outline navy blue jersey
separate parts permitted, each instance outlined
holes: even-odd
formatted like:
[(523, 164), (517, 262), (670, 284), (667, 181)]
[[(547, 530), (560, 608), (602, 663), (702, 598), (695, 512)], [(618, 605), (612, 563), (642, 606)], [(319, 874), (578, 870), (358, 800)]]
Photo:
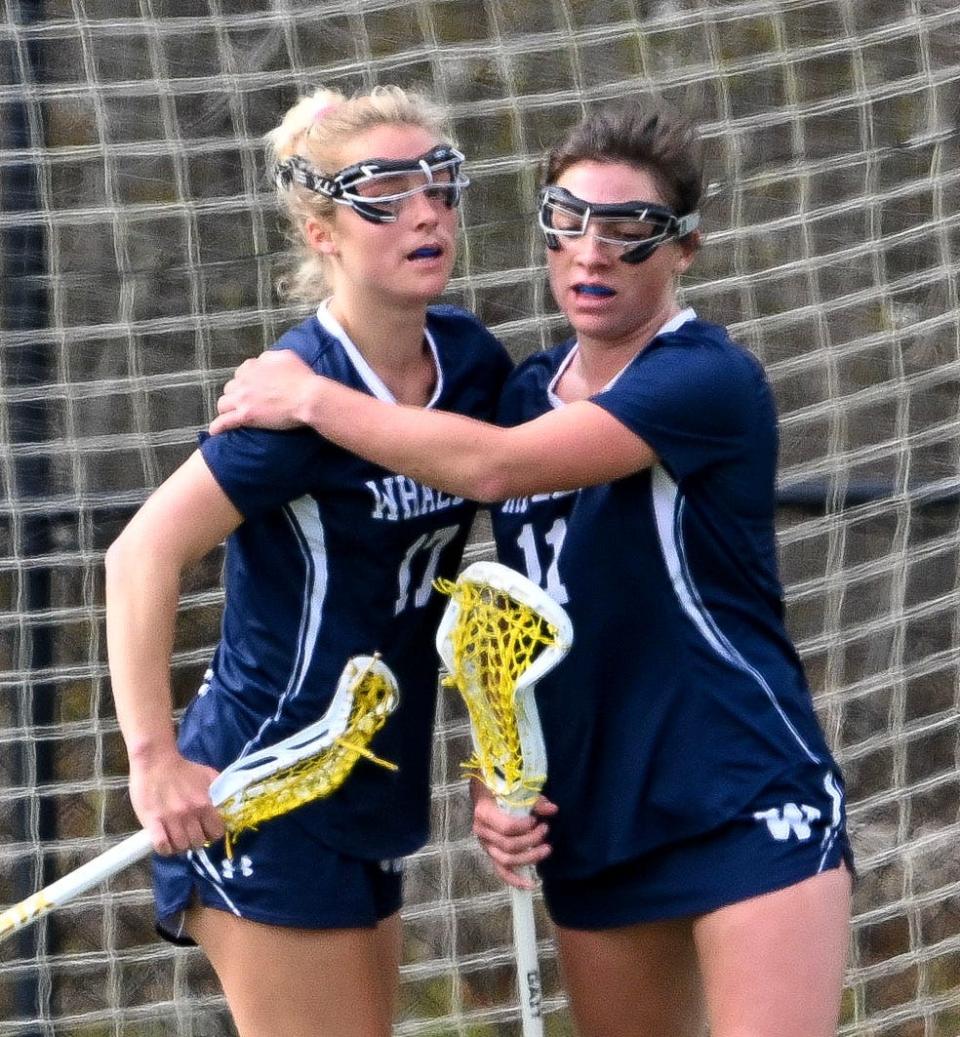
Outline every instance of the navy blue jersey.
[[(827, 771), (836, 772), (818, 725), (799, 658), (784, 628), (774, 529), (777, 424), (773, 397), (759, 363), (718, 328), (686, 312), (673, 321), (593, 400), (653, 447), (659, 464), (618, 481), (577, 491), (511, 499), (498, 507), (493, 518), (499, 558), (539, 583), (570, 611), (575, 644), (567, 657), (535, 689), (548, 753), (547, 795), (561, 807), (550, 826), (554, 852), (543, 865), (544, 875), (583, 876), (726, 822), (784, 776), (805, 772), (821, 792)], [(527, 359), (509, 379), (500, 408), (501, 424), (516, 425), (563, 404), (552, 390), (574, 352), (573, 341)]]
[[(431, 587), (436, 576), (455, 577), (476, 505), (430, 488), (350, 454), (306, 428), (280, 432), (244, 428), (200, 440), (202, 454), (215, 479), (245, 519), (226, 543), (223, 633), (207, 678), (181, 723), (180, 744), (185, 755), (221, 768), (241, 755), (276, 742), (323, 715), (349, 656), (378, 651), (399, 680), (400, 704), (370, 748), (400, 766), (396, 774), (363, 759), (333, 797), (296, 810), (296, 821), (334, 849), (365, 859), (395, 858), (419, 848), (428, 834), (428, 784), (438, 664), (432, 640), (445, 602)], [(501, 345), (469, 314), (445, 305), (427, 310), (426, 340), (434, 356), (438, 379), (430, 407), (490, 419), (511, 363)], [(276, 348), (293, 349), (314, 371), (391, 402), (393, 397), (327, 311), (323, 309), (280, 338)]]

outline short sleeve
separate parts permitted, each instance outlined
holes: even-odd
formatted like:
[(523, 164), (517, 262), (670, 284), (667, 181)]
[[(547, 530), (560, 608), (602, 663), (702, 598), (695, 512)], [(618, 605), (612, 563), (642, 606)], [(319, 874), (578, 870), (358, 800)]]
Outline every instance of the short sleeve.
[(655, 343), (635, 358), (611, 387), (592, 397), (592, 401), (610, 413), (648, 444), (674, 478), (681, 479), (711, 465), (733, 459), (740, 454), (757, 424), (759, 408), (765, 405), (765, 381), (760, 367), (746, 354), (735, 346), (702, 345), (682, 339), (673, 342)]
[(241, 428), (212, 436), (206, 433), (200, 435), (200, 450), (208, 467), (221, 488), (241, 514), (246, 518), (277, 508), (318, 488), (327, 443), (312, 430), (271, 431), (249, 428)]

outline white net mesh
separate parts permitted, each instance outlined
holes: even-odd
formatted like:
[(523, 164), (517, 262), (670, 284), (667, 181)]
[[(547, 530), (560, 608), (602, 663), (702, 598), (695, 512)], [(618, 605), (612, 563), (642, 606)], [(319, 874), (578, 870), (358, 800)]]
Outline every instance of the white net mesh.
[[(135, 827), (125, 795), (126, 764), (106, 682), (101, 554), (135, 505), (187, 454), (232, 366), (267, 343), (297, 315), (276, 305), (271, 286), (282, 245), (257, 141), (301, 91), (316, 85), (426, 84), (450, 110), (474, 180), (465, 202), (466, 248), (449, 298), (478, 310), (518, 357), (561, 337), (564, 328), (547, 295), (534, 212), (534, 158), (589, 103), (639, 90), (656, 92), (702, 116), (716, 184), (704, 216), (709, 237), (687, 295), (703, 316), (729, 323), (767, 364), (783, 415), (781, 549), (790, 616), (830, 739), (848, 775), (859, 864), (854, 946), (841, 1033), (861, 1037), (955, 1037), (960, 1031), (960, 864), (958, 860), (957, 631), (958, 415), (958, 172), (955, 122), (960, 98), (959, 14), (955, 0), (359, 0), (6, 0), (0, 6), (0, 378), (0, 903), (17, 900)], [(230, 1034), (226, 1014), (204, 960), (153, 938), (146, 869), (136, 868), (0, 948), (0, 1035), (95, 1037)], [(440, 706), (434, 840), (410, 868), (400, 1034), (517, 1035), (508, 899), (478, 859), (457, 764), (469, 751), (465, 718), (450, 697)], [(192, 695), (218, 632), (218, 558), (192, 575), (184, 597), (173, 671), (179, 704)], [(549, 1034), (571, 1034), (546, 924), (541, 929)], [(489, 552), (489, 536), (479, 531), (473, 556)]]

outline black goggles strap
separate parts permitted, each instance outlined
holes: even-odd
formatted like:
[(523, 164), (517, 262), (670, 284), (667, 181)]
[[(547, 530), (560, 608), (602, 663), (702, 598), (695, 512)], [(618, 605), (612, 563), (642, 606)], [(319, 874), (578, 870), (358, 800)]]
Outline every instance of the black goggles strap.
[(276, 164), (274, 171), (275, 184), (284, 190), (288, 190), (297, 185), (330, 198), (336, 197), (341, 191), (335, 180), (326, 176), (300, 156), (294, 155)]

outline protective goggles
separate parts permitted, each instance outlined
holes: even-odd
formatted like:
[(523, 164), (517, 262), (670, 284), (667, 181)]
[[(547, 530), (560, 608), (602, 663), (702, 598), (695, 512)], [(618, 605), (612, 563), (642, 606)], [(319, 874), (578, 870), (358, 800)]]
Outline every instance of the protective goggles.
[(405, 199), (420, 193), (442, 200), (448, 208), (459, 205), (462, 191), (471, 181), (460, 171), (465, 156), (452, 146), (440, 144), (418, 158), (410, 160), (371, 159), (345, 167), (331, 176), (323, 174), (300, 156), (293, 156), (275, 166), (275, 178), (278, 186), (286, 190), (295, 184), (352, 208), (363, 218), (375, 223), (388, 223), (396, 221), (399, 209)]
[(540, 194), (538, 221), (550, 249), (559, 249), (561, 238), (574, 238), (586, 235), (591, 224), (594, 239), (621, 250), (620, 260), (634, 264), (643, 262), (663, 243), (686, 236), (698, 227), (700, 217), (697, 211), (678, 217), (671, 209), (652, 203), (637, 201), (615, 204), (590, 204), (558, 186), (548, 186)]

